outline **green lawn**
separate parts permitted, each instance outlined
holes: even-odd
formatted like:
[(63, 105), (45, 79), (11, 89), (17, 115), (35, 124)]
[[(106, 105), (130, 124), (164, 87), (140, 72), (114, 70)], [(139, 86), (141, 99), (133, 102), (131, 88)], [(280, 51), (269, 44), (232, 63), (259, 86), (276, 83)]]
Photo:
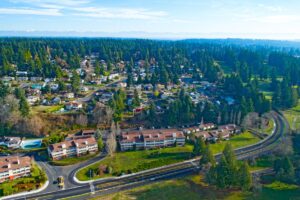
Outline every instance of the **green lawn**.
[(295, 130), (299, 130), (300, 128), (300, 101), (296, 107), (295, 107), (284, 111), (284, 115), (289, 123), (289, 124), (291, 128), (291, 129)]
[(227, 143), (230, 143), (234, 149), (241, 147), (246, 146), (253, 144), (254, 144), (260, 141), (260, 139), (248, 132), (245, 132), (245, 133), (238, 135), (237, 135), (233, 137), (229, 139), (231, 140), (226, 141), (222, 141), (211, 145), (211, 148), (214, 154), (222, 152)]
[[(94, 170), (98, 169), (99, 165), (104, 165), (113, 167), (113, 175), (119, 175), (123, 172), (126, 173), (129, 169), (131, 172), (135, 172), (157, 167), (182, 161), (191, 158), (191, 154), (193, 146), (191, 145), (185, 145), (184, 147), (180, 147), (168, 148), (156, 150), (147, 150), (139, 151), (121, 152), (115, 153), (114, 157), (108, 157), (103, 160), (83, 169), (78, 172), (77, 177), (80, 180), (88, 180), (89, 168)], [(101, 178), (98, 176), (94, 176), (94, 178)]]
[(0, 184), (0, 197), (3, 196), (10, 195), (16, 193), (32, 190), (36, 189), (40, 187), (44, 184), (46, 180), (46, 176), (44, 172), (35, 164), (33, 164), (33, 167), (31, 172), (31, 176), (29, 177), (20, 178), (12, 181), (8, 181)]
[[(128, 152), (121, 152), (115, 153), (114, 157), (108, 157), (101, 161), (81, 170), (77, 174), (77, 178), (80, 180), (89, 180), (89, 173), (92, 169), (95, 173), (93, 179), (114, 175), (113, 176), (119, 175), (123, 173), (128, 173), (141, 171), (170, 164), (186, 160), (191, 158), (191, 153), (194, 146), (187, 144), (183, 147), (174, 147), (157, 150), (132, 151)], [(228, 143), (232, 143), (233, 148), (237, 148), (257, 143), (259, 139), (248, 132), (232, 137), (229, 141), (222, 141), (215, 144), (211, 144), (211, 146), (213, 153), (218, 153), (222, 152), (227, 142)], [(106, 174), (101, 176), (96, 175), (98, 169), (100, 165), (107, 166), (111, 166), (113, 171), (111, 175)]]
[(33, 106), (32, 109), (32, 113), (36, 113), (34, 114), (42, 112), (45, 113), (52, 113), (58, 111), (65, 106), (63, 105), (58, 105), (48, 106), (41, 105), (37, 106)]
[(73, 157), (67, 158), (60, 160), (50, 161), (50, 164), (54, 165), (61, 166), (73, 165), (87, 160), (92, 158), (96, 156), (98, 154), (89, 154), (91, 155), (87, 155), (79, 157)]
[(207, 186), (201, 179), (200, 175), (196, 175), (173, 180), (169, 180), (151, 184), (126, 191), (123, 191), (116, 194), (109, 195), (93, 198), (93, 200), (127, 200), (131, 199), (142, 200), (180, 200), (184, 199), (193, 200), (197, 200), (201, 199), (206, 200), (216, 199), (229, 200), (275, 200), (300, 199), (300, 191), (299, 187), (292, 185), (286, 185), (281, 183), (275, 182), (269, 185), (262, 186), (261, 191), (257, 193), (247, 192), (243, 192), (235, 190), (218, 190), (213, 187)]

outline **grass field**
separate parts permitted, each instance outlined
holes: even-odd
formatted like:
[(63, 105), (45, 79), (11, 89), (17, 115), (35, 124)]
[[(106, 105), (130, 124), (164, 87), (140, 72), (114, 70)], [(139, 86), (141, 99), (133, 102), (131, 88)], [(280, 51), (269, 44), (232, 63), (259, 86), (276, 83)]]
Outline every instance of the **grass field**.
[(213, 187), (208, 186), (204, 183), (199, 175), (190, 176), (182, 178), (175, 180), (170, 180), (159, 182), (133, 189), (128, 191), (120, 192), (116, 194), (99, 197), (92, 199), (95, 200), (127, 200), (131, 199), (142, 200), (180, 200), (184, 199), (193, 200), (197, 200), (201, 199), (208, 200), (214, 199), (231, 200), (273, 200), (300, 199), (300, 191), (299, 187), (292, 185), (286, 185), (279, 182), (275, 182), (268, 185), (263, 186), (260, 192), (256, 193), (236, 191), (237, 190), (218, 190)]
[[(119, 175), (123, 173), (136, 172), (158, 167), (182, 161), (186, 160), (191, 158), (191, 153), (194, 146), (187, 144), (183, 147), (168, 148), (157, 150), (132, 151), (128, 152), (121, 152), (115, 153), (114, 157), (108, 157), (103, 160), (81, 170), (77, 174), (77, 178), (80, 180), (89, 180), (89, 171), (91, 170), (96, 171), (100, 165), (111, 166), (114, 172), (110, 175)], [(214, 153), (218, 153), (222, 152), (226, 144), (227, 143), (231, 143), (234, 148), (237, 148), (256, 143), (260, 140), (248, 132), (232, 137), (229, 141), (224, 141), (211, 145), (211, 148)], [(93, 179), (110, 176), (107, 173), (106, 175), (102, 176), (94, 175)]]
[(284, 115), (288, 121), (290, 126), (292, 130), (299, 130), (300, 128), (300, 102), (297, 103), (299, 104), (295, 107), (284, 111)]
[(61, 105), (57, 105), (49, 106), (38, 105), (40, 106), (36, 106), (32, 107), (32, 113), (34, 113), (34, 114), (43, 112), (44, 113), (52, 113), (58, 111), (65, 106)]
[(219, 143), (213, 144), (212, 143), (211, 148), (214, 154), (222, 152), (227, 143), (230, 143), (234, 149), (241, 147), (246, 146), (253, 144), (254, 144), (260, 141), (260, 139), (248, 132), (245, 132), (245, 133), (238, 135), (237, 135), (233, 137), (229, 140), (227, 141), (223, 141)]
[[(161, 166), (178, 162), (191, 158), (192, 145), (187, 145), (183, 147), (168, 148), (157, 150), (147, 150), (141, 151), (121, 152), (117, 153), (112, 157), (108, 157), (101, 161), (81, 170), (77, 173), (77, 177), (80, 180), (88, 180), (88, 173), (89, 169), (94, 169), (94, 170), (98, 168), (100, 164), (110, 166), (113, 168), (113, 173), (118, 173), (127, 172), (129, 169), (133, 172), (140, 171)], [(95, 176), (94, 178), (99, 178), (99, 176)]]

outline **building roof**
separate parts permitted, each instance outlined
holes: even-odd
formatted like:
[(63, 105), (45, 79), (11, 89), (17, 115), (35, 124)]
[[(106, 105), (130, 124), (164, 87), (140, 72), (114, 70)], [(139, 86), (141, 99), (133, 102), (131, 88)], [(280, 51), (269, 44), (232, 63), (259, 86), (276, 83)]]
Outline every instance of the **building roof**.
[(81, 134), (84, 135), (88, 135), (96, 133), (94, 132), (96, 131), (92, 129), (90, 130), (81, 130)]
[(31, 165), (31, 158), (28, 156), (24, 157), (16, 156), (7, 156), (5, 157), (0, 157), (0, 173), (3, 172), (10, 170), (18, 169), (21, 168), (26, 167)]
[(133, 131), (122, 133), (121, 143), (122, 142), (134, 142), (153, 141), (160, 141), (172, 138), (185, 138), (183, 132), (176, 129), (148, 129), (146, 130), (137, 131)]
[(76, 147), (81, 148), (83, 147), (97, 144), (97, 142), (95, 138), (93, 137), (85, 137), (83, 138), (73, 138), (72, 140), (68, 140), (58, 143), (50, 145), (49, 148), (52, 152), (57, 152), (61, 151), (65, 149), (74, 148)]

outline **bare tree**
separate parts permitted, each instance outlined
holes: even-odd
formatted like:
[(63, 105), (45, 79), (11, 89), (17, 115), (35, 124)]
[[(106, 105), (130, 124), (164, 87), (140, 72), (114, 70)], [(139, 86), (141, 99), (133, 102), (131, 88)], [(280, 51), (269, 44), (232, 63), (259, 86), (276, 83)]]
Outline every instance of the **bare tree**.
[(82, 126), (87, 126), (88, 122), (87, 116), (83, 114), (79, 114), (81, 115), (77, 115), (75, 119), (75, 124)]
[(111, 125), (110, 133), (108, 135), (106, 143), (106, 150), (108, 155), (110, 156), (114, 155), (113, 154), (116, 150), (117, 145), (116, 142), (116, 126), (114, 122), (112, 122)]
[(97, 126), (98, 128), (101, 124), (105, 124), (107, 125), (111, 123), (113, 116), (113, 111), (110, 107), (106, 106), (103, 104), (99, 102), (97, 102), (95, 107), (93, 111), (93, 121)]
[(19, 120), (15, 126), (16, 130), (21, 133), (29, 133), (34, 135), (39, 136), (43, 135), (44, 123), (42, 119), (37, 116), (33, 116), (29, 118), (26, 118)]
[(217, 122), (219, 124), (221, 124), (222, 120), (221, 112), (220, 111), (218, 115)]
[(284, 156), (293, 155), (293, 143), (290, 135), (285, 135), (280, 144), (277, 146), (276, 153), (277, 154), (280, 156)]
[(249, 113), (248, 115), (244, 117), (242, 124), (243, 127), (248, 128), (257, 128), (256, 125), (257, 124), (257, 120), (259, 120), (259, 118), (258, 113)]
[(241, 123), (241, 111), (239, 111), (237, 117), (237, 125), (240, 125)]
[(0, 102), (0, 123), (3, 124), (8, 123), (12, 125), (15, 125), (20, 119), (19, 104), (19, 100), (18, 100), (12, 95), (8, 95), (5, 99), (1, 99)]
[(120, 136), (121, 134), (121, 129), (119, 123), (117, 123), (116, 126), (116, 136)]
[(235, 111), (231, 110), (230, 115), (230, 123), (233, 123), (233, 117), (234, 113), (233, 112)]

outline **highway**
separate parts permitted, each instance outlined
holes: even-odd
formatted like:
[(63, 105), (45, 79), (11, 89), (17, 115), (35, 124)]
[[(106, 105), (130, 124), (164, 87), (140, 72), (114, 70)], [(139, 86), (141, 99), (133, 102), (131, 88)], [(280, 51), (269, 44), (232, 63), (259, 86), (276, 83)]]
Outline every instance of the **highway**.
[[(199, 158), (163, 167), (117, 178), (112, 178), (104, 180), (97, 180), (90, 183), (80, 184), (80, 185), (73, 180), (74, 172), (70, 173), (69, 180), (78, 186), (71, 188), (47, 193), (43, 192), (13, 199), (36, 199), (43, 200), (62, 199), (66, 198), (71, 199), (87, 199), (93, 196), (105, 195), (147, 184), (153, 182), (194, 173), (199, 170)], [(253, 145), (241, 148), (235, 150), (236, 157), (241, 160), (258, 156), (270, 152), (275, 149), (278, 144), (279, 144), (284, 133), (288, 131), (289, 127), (284, 117), (272, 111), (272, 116), (276, 125), (274, 131), (270, 136), (258, 143)], [(216, 160), (220, 159), (221, 154), (216, 154)]]

